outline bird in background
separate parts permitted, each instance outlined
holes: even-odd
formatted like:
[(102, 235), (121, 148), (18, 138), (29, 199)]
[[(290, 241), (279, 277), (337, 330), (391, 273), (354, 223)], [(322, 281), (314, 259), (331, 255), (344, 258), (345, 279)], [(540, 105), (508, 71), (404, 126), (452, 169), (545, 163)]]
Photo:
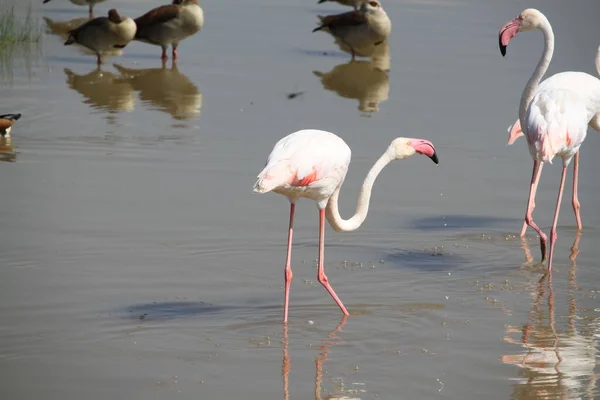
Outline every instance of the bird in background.
[(162, 52), (161, 59), (165, 62), (168, 58), (166, 51), (170, 44), (172, 47), (172, 57), (175, 61), (178, 55), (177, 50), (179, 43), (188, 37), (193, 35), (202, 29), (204, 22), (204, 13), (197, 0), (173, 0), (171, 4), (160, 6), (149, 11), (145, 14), (135, 19), (137, 25), (136, 40), (162, 47)]
[[(89, 7), (89, 18), (93, 18), (93, 7), (94, 7), (96, 3), (100, 3), (106, 0), (70, 0), (70, 2), (77, 5), (82, 6), (88, 5)], [(44, 0), (43, 2), (44, 4), (52, 0)]]
[(64, 45), (79, 44), (95, 52), (97, 56), (97, 64), (100, 65), (103, 61), (103, 53), (116, 49), (121, 49), (127, 46), (127, 44), (133, 40), (136, 32), (136, 25), (132, 18), (121, 16), (115, 8), (108, 11), (108, 17), (100, 17), (92, 19), (76, 28), (69, 31), (69, 35)]
[(7, 114), (0, 115), (0, 137), (10, 136), (11, 129), (15, 122), (21, 118), (22, 114), (18, 113), (13, 113)]
[[(573, 179), (572, 204), (575, 215), (578, 230), (582, 229), (582, 225), (580, 213), (580, 203), (578, 199), (578, 175), (580, 158), (579, 151), (575, 156), (573, 162)], [(511, 145), (520, 137), (523, 135), (519, 118), (517, 121), (508, 128), (509, 138), (507, 144)], [(595, 117), (590, 120), (588, 126), (597, 131), (600, 131), (600, 114), (596, 114)], [(599, 76), (600, 74), (600, 45), (597, 49), (595, 61), (596, 70)], [(524, 236), (528, 225), (525, 219), (519, 236)], [(540, 88), (544, 85), (545, 81), (540, 84)]]
[[(544, 52), (533, 74), (527, 83), (521, 97), (519, 109), (519, 122), (527, 139), (530, 153), (534, 161), (525, 222), (535, 230), (540, 237), (540, 245), (543, 262), (546, 257), (546, 249), (547, 237), (533, 220), (532, 214), (535, 207), (535, 196), (544, 162), (552, 163), (553, 157), (559, 157), (564, 161), (552, 227), (550, 233), (550, 248), (548, 258), (548, 270), (551, 270), (554, 248), (557, 237), (556, 229), (567, 168), (573, 158), (578, 158), (578, 153), (587, 133), (587, 127), (600, 111), (600, 80), (586, 73), (570, 71), (556, 74), (539, 84), (550, 63), (554, 48), (554, 36), (552, 28), (546, 17), (537, 9), (527, 9), (503, 26), (499, 32), (499, 42), (500, 52), (504, 57), (508, 43), (519, 33), (531, 31), (535, 29), (541, 30), (544, 36)], [(573, 203), (574, 209), (578, 215), (579, 203)], [(577, 185), (576, 172), (573, 188), (576, 192)]]
[(339, 14), (324, 16), (318, 16), (320, 21), (319, 26), (311, 31), (314, 32), (322, 30), (328, 32), (343, 44), (349, 47), (352, 55), (352, 60), (354, 60), (357, 52), (361, 49), (379, 45), (385, 41), (390, 35), (392, 26), (391, 21), (383, 8), (377, 0), (372, 0), (367, 2), (362, 3), (359, 10)]
[(403, 159), (416, 154), (426, 155), (438, 164), (438, 156), (432, 143), (427, 140), (401, 137), (394, 139), (386, 150), (369, 171), (360, 190), (355, 214), (345, 221), (340, 215), (338, 207), (339, 193), (347, 172), (351, 158), (351, 150), (342, 138), (332, 133), (320, 130), (307, 129), (298, 131), (283, 138), (276, 143), (267, 160), (266, 165), (260, 173), (254, 187), (254, 192), (261, 193), (273, 192), (287, 197), (290, 203), (290, 209), (285, 276), (284, 323), (288, 321), (288, 310), (290, 286), (292, 280), (291, 257), (295, 203), (302, 197), (316, 201), (319, 212), (319, 233), (318, 280), (325, 288), (345, 315), (349, 315), (346, 308), (331, 286), (324, 270), (324, 238), (325, 218), (336, 232), (357, 230), (364, 221), (368, 213), (372, 188), (377, 177), (386, 165), (395, 160)]
[(364, 3), (368, 0), (319, 0), (317, 4), (321, 4), (327, 2), (334, 2), (338, 3), (342, 5), (349, 6), (353, 7), (356, 10)]

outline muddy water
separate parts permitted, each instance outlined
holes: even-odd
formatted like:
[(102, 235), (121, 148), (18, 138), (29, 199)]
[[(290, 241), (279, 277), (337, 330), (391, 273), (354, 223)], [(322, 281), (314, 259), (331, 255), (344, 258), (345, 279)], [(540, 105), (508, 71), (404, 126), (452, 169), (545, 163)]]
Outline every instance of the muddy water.
[[(94, 57), (77, 48), (61, 46), (68, 27), (87, 15), (87, 9), (59, 0), (32, 6), (45, 35), (39, 47), (18, 49), (3, 59), (1, 111), (24, 113), (10, 138), (0, 141), (0, 248), (0, 398), (5, 399), (125, 398), (140, 399), (333, 399), (478, 399), (597, 398), (600, 270), (595, 249), (600, 240), (600, 217), (596, 205), (600, 184), (595, 173), (600, 167), (598, 134), (592, 130), (581, 151), (580, 196), (585, 230), (578, 236), (567, 190), (559, 225), (559, 238), (552, 277), (543, 275), (536, 237), (516, 238), (524, 212), (531, 162), (523, 139), (507, 148), (506, 127), (516, 119), (518, 98), (542, 51), (541, 33), (519, 35), (502, 58), (497, 47), (497, 30), (525, 7), (539, 7), (553, 24), (558, 43), (550, 72), (580, 70), (595, 74), (593, 60), (600, 36), (595, 1), (579, 2), (576, 8), (559, 1), (385, 1), (384, 6), (395, 24), (387, 55), (353, 64), (325, 33), (310, 33), (318, 13), (342, 12), (344, 8), (301, 0), (285, 2), (270, 0), (203, 2), (207, 23), (202, 33), (181, 43), (179, 64), (160, 66), (160, 49), (135, 42), (97, 70)], [(327, 228), (326, 267), (330, 281), (352, 314), (346, 320), (316, 280), (317, 212), (311, 202), (298, 203), (289, 327), (282, 329), (283, 266), (288, 204), (283, 197), (251, 193), (252, 184), (274, 142), (285, 134), (310, 126), (339, 133), (353, 149), (353, 159), (341, 197), (341, 212), (345, 217), (353, 211), (358, 189), (370, 164), (396, 135), (432, 139), (441, 157), (438, 167), (422, 156), (389, 165), (377, 182), (368, 219), (358, 231), (341, 235)], [(545, 231), (549, 231), (560, 170), (557, 162), (543, 171), (535, 216)], [(107, 11), (109, 3), (125, 15), (138, 16), (160, 1), (110, 1), (96, 5), (96, 16)]]

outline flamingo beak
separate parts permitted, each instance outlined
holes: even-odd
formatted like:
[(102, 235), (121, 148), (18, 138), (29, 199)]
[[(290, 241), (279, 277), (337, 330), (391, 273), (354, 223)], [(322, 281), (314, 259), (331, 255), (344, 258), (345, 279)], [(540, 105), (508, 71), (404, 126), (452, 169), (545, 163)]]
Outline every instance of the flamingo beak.
[(433, 145), (430, 141), (422, 139), (412, 139), (411, 142), (412, 147), (414, 148), (416, 153), (420, 154), (425, 155), (431, 159), (436, 165), (440, 162), (438, 158), (437, 153)]
[(519, 31), (521, 23), (521, 19), (518, 17), (509, 22), (503, 26), (499, 32), (499, 46), (502, 56), (506, 56), (506, 49), (511, 39), (516, 36)]

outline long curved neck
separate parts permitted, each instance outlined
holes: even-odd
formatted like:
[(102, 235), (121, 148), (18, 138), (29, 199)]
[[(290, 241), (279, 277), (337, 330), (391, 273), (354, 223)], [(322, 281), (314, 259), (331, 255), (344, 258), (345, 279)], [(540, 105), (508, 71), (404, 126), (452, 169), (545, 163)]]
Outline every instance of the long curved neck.
[(374, 182), (385, 166), (395, 159), (388, 150), (378, 159), (368, 173), (359, 192), (356, 210), (355, 214), (346, 221), (340, 215), (338, 205), (339, 194), (341, 185), (334, 192), (327, 203), (326, 214), (327, 219), (332, 227), (336, 232), (345, 231), (351, 231), (355, 230), (362, 225), (367, 215), (369, 208), (370, 199)]
[(531, 101), (539, 83), (546, 72), (553, 56), (554, 46), (554, 36), (552, 28), (548, 20), (544, 18), (544, 20), (539, 28), (543, 32), (544, 38), (544, 50), (542, 56), (537, 65), (531, 77), (527, 83), (521, 97), (519, 112), (519, 116), (522, 128), (525, 126), (525, 114), (528, 106)]

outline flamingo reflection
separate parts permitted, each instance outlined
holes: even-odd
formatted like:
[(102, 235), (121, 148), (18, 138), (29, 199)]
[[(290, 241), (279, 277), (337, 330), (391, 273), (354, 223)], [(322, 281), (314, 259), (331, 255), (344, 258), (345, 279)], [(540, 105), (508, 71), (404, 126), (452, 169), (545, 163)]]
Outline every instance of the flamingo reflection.
[[(348, 397), (346, 393), (330, 394), (322, 398), (323, 370), (323, 366), (328, 357), (330, 348), (335, 344), (339, 343), (340, 339), (337, 335), (342, 329), (346, 322), (348, 317), (344, 314), (335, 329), (332, 330), (323, 341), (319, 348), (320, 352), (315, 359), (315, 383), (314, 392), (315, 400), (360, 400), (359, 398), (353, 397)], [(283, 384), (284, 400), (290, 400), (289, 385), (289, 378), (291, 366), (291, 362), (289, 354), (289, 347), (288, 324), (283, 324), (283, 359), (282, 366)]]
[[(598, 375), (594, 373), (598, 351), (595, 344), (593, 326), (590, 332), (581, 332), (590, 328), (590, 323), (579, 318), (575, 294), (578, 289), (576, 281), (577, 266), (576, 261), (581, 233), (577, 232), (571, 251), (571, 265), (569, 269), (569, 292), (568, 324), (564, 332), (560, 332), (556, 325), (556, 298), (552, 283), (552, 271), (547, 271), (539, 280), (533, 293), (534, 297), (529, 315), (529, 321), (520, 328), (507, 326), (505, 341), (522, 346), (525, 350), (519, 354), (504, 355), (500, 358), (503, 363), (520, 366), (519, 377), (515, 383), (512, 399), (549, 398), (567, 399), (584, 397), (594, 398), (595, 385)], [(521, 341), (514, 340), (509, 334), (521, 332)], [(543, 302), (547, 298), (548, 312), (544, 311)]]

